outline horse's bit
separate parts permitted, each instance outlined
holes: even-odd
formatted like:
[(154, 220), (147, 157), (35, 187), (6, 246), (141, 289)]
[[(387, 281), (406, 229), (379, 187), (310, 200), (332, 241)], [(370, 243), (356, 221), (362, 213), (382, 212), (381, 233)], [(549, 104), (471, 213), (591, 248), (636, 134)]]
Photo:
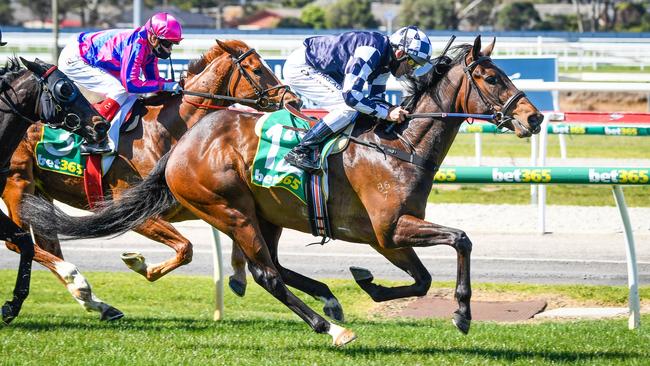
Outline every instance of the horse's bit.
[[(465, 57), (463, 59), (464, 67), (464, 71), (468, 79), (472, 84), (478, 95), (482, 101), (494, 115), (494, 121), (497, 122), (497, 127), (500, 127), (507, 122), (514, 118), (509, 113), (511, 109), (515, 106), (518, 100), (526, 96), (524, 92), (519, 90), (514, 94), (503, 104), (499, 106), (500, 103), (493, 103), (489, 102), (472, 76), (474, 69), (481, 63), (491, 59), (487, 56), (482, 56), (467, 65)], [(468, 90), (465, 94), (465, 105), (468, 105), (470, 91)], [(500, 107), (498, 111), (496, 107)]]

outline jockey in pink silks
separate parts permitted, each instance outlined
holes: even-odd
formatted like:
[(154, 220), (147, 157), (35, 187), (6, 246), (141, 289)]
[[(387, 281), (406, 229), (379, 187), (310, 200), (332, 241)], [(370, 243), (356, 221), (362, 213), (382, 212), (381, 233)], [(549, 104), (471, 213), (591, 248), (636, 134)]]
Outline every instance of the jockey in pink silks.
[[(99, 113), (110, 123), (121, 108), (130, 109), (138, 94), (150, 93), (159, 91), (180, 92), (181, 88), (178, 82), (161, 78), (158, 69), (158, 58), (166, 59), (170, 57), (173, 45), (177, 45), (182, 39), (182, 28), (178, 20), (168, 13), (156, 13), (144, 25), (133, 30), (114, 29), (96, 32), (86, 32), (79, 35), (76, 42), (71, 43), (62, 50), (59, 60), (59, 69), (78, 84), (92, 91), (105, 95), (106, 99), (95, 105)], [(81, 153), (85, 155), (111, 152), (112, 148), (105, 142), (101, 146), (84, 143), (81, 147)]]

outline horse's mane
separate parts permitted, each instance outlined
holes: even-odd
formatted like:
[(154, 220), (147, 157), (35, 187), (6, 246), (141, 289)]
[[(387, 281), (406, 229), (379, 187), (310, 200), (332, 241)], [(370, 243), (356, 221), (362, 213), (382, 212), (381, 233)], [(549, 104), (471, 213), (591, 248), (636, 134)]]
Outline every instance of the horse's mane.
[[(207, 65), (215, 59), (223, 55), (226, 51), (220, 47), (218, 43), (215, 43), (209, 50), (203, 53), (201, 57), (195, 60), (190, 61), (188, 65), (188, 69), (187, 73), (188, 79), (196, 75), (203, 71)], [(234, 50), (238, 50), (240, 54), (245, 52), (249, 47), (243, 42), (239, 40), (230, 40), (226, 41), (222, 41), (229, 47)]]
[(464, 58), (471, 50), (473, 46), (470, 44), (462, 44), (451, 48), (449, 52), (451, 61), (448, 65), (438, 66), (440, 72), (432, 71), (418, 78), (409, 76), (404, 86), (408, 96), (404, 98), (402, 105), (405, 109), (412, 111), (422, 96), (428, 93), (433, 99), (436, 104), (441, 105), (442, 103), (438, 94), (434, 92), (441, 81), (450, 69), (461, 62)]
[(25, 70), (21, 65), (17, 58), (15, 56), (9, 58), (3, 67), (0, 67), (0, 79), (5, 82), (9, 83), (11, 82), (21, 75), (22, 75)]

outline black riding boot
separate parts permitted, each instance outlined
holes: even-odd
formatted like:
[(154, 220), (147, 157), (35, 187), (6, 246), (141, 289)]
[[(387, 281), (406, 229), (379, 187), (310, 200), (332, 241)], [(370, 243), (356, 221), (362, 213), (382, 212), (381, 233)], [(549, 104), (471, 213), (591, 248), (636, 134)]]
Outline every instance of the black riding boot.
[(97, 143), (98, 142), (88, 142), (85, 138), (80, 147), (80, 155), (88, 155), (103, 154), (108, 153), (113, 151), (108, 144), (108, 137), (102, 141)]
[(318, 151), (319, 144), (324, 141), (334, 133), (324, 122), (320, 121), (312, 128), (307, 132), (299, 144), (292, 149), (284, 158), (288, 163), (312, 174), (319, 174), (321, 168), (320, 165), (320, 155)]

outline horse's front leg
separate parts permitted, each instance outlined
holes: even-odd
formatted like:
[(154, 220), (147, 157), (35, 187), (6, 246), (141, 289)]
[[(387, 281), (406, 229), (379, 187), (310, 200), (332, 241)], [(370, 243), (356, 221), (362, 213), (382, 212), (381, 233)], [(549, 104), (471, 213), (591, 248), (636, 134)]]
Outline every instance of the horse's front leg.
[(34, 254), (34, 245), (30, 233), (25, 231), (19, 227), (8, 217), (0, 210), (0, 239), (6, 240), (16, 245), (20, 253), (20, 258), (16, 281), (12, 300), (6, 301), (1, 310), (2, 320), (5, 324), (8, 324), (19, 315), (24, 300), (28, 297), (31, 277), (32, 261)]
[(146, 221), (134, 230), (138, 233), (150, 239), (166, 245), (173, 249), (176, 253), (175, 257), (156, 264), (147, 264), (143, 254), (132, 252), (123, 253), (121, 257), (127, 267), (143, 276), (149, 281), (155, 281), (182, 265), (188, 264), (192, 261), (193, 251), (193, 247), (190, 241), (184, 237), (168, 222), (160, 218), (153, 218)]
[(461, 230), (434, 224), (410, 215), (403, 215), (398, 220), (392, 238), (392, 243), (396, 248), (407, 247), (426, 247), (438, 245), (448, 245), (454, 248), (457, 253), (457, 276), (455, 293), (455, 297), (459, 305), (459, 309), (455, 312), (453, 320), (457, 328), (465, 334), (469, 331), (471, 320), (470, 300), (471, 296), (470, 271), (470, 260), (472, 244), (465, 232)]

